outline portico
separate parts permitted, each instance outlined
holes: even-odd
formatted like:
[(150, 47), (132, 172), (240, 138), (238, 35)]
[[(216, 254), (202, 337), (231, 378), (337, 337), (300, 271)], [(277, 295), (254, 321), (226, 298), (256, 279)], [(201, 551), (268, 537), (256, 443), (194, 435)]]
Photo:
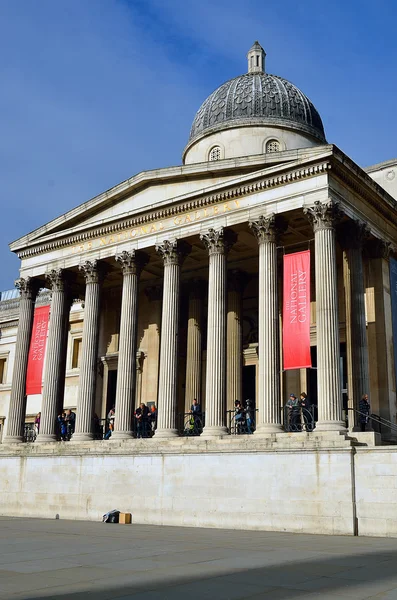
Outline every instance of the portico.
[[(158, 404), (158, 437), (177, 436), (176, 415), (188, 409), (196, 396), (207, 416), (203, 436), (227, 436), (226, 410), (233, 408), (233, 395), (242, 400), (242, 371), (249, 346), (255, 349), (255, 327), (251, 327), (243, 342), (244, 316), (257, 324), (257, 365), (257, 436), (267, 436), (282, 431), (282, 408), (290, 374), (284, 376), (280, 359), (281, 266), (276, 255), (310, 246), (314, 260), (312, 311), (312, 341), (317, 350), (317, 375), (318, 431), (346, 431), (342, 411), (340, 341), (349, 341), (349, 376), (356, 383), (355, 402), (368, 386), (368, 350), (363, 280), (363, 249), (381, 239), (381, 229), (375, 221), (371, 203), (360, 198), (359, 210), (353, 188), (341, 198), (336, 177), (356, 177), (353, 168), (343, 162), (343, 154), (331, 145), (318, 150), (295, 151), (295, 160), (252, 165), (253, 172), (236, 180), (232, 177), (214, 189), (186, 194), (182, 201), (164, 201), (150, 210), (143, 208), (125, 219), (102, 220), (109, 198), (97, 203), (97, 213), (88, 224), (67, 226), (67, 215), (61, 231), (14, 243), (21, 258), (21, 318), (17, 341), (19, 369), (14, 370), (6, 443), (21, 442), (24, 419), (24, 383), (35, 299), (43, 280), (52, 291), (50, 321), (42, 409), (42, 426), (37, 442), (56, 441), (56, 418), (63, 405), (69, 316), (72, 297), (83, 301), (83, 327), (77, 402), (76, 442), (93, 439), (93, 414), (107, 414), (102, 400), (107, 396), (98, 364), (106, 361), (107, 345), (117, 365), (115, 439), (127, 439), (132, 436), (132, 415), (138, 400)], [(388, 203), (368, 176), (362, 175), (362, 189), (384, 204), (384, 218), (386, 223)], [(345, 281), (342, 252), (347, 255), (356, 275)], [(123, 194), (132, 198), (133, 180)], [(158, 304), (158, 318), (152, 311), (153, 302)], [(344, 295), (353, 301), (344, 303)], [(140, 389), (137, 393), (138, 372)]]

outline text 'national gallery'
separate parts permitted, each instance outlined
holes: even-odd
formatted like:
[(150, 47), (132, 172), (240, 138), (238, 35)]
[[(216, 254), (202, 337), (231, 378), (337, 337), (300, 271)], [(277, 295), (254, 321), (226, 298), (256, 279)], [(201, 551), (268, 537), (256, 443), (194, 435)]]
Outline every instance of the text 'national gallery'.
[[(326, 139), (321, 119), (311, 101), (292, 83), (266, 72), (264, 51), (257, 41), (248, 52), (248, 72), (219, 86), (204, 102), (195, 116), (181, 166), (142, 172), (10, 244), (22, 262), (16, 292), (5, 293), (0, 302), (0, 473), (5, 481), (11, 468), (19, 473), (18, 491), (11, 485), (3, 493), (4, 514), (22, 514), (28, 505), (37, 516), (51, 516), (59, 500), (66, 516), (95, 518), (106, 509), (131, 507), (126, 497), (140, 505), (136, 520), (157, 523), (352, 533), (383, 535), (387, 519), (366, 495), (358, 461), (379, 463), (383, 451), (397, 473), (396, 427), (397, 301), (397, 220), (397, 159), (363, 169)], [(23, 458), (40, 474), (47, 468), (55, 474), (42, 507), (34, 507), (31, 478), (21, 472)], [(80, 487), (58, 495), (55, 472), (60, 464), (70, 464)], [(282, 502), (307, 503), (308, 492), (317, 506), (308, 514), (287, 516)], [(305, 453), (305, 483), (296, 480), (288, 460), (298, 452)], [(111, 503), (93, 498), (92, 486), (107, 484), (103, 471), (112, 473), (112, 490), (103, 488)], [(76, 415), (71, 436), (61, 435), (60, 418), (68, 408)], [(236, 501), (250, 507), (238, 523), (228, 520)], [(237, 460), (244, 475), (246, 489), (232, 492)], [(185, 515), (183, 502), (190, 506), (198, 499), (194, 517)], [(363, 503), (351, 500), (351, 489), (363, 490)], [(190, 472), (195, 472), (194, 491), (186, 483)], [(368, 395), (370, 409), (363, 414), (362, 398)], [(146, 464), (154, 477), (139, 476)], [(143, 414), (148, 423), (138, 427)], [(387, 503), (397, 508), (397, 497)], [(356, 512), (368, 502), (363, 515)], [(266, 507), (271, 494), (274, 505)]]

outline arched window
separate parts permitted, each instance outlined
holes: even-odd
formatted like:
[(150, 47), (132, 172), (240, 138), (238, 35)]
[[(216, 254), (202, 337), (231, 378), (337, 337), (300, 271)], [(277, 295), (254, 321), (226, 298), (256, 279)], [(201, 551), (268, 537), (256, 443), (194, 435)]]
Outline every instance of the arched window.
[(277, 140), (273, 139), (271, 140), (269, 140), (266, 144), (266, 153), (270, 153), (279, 152), (280, 150), (280, 144)]
[(209, 155), (209, 161), (216, 161), (221, 159), (221, 149), (219, 146), (215, 146), (210, 150)]

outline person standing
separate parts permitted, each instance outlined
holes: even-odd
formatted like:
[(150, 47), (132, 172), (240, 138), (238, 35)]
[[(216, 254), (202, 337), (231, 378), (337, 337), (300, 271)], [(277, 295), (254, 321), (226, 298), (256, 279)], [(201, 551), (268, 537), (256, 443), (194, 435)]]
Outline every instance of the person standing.
[(111, 436), (114, 429), (115, 413), (115, 407), (112, 407), (109, 412), (107, 417), (108, 425), (108, 430), (105, 435), (103, 439), (108, 440)]
[(58, 416), (58, 424), (60, 437), (61, 441), (68, 441), (68, 434), (66, 418), (66, 414), (64, 411), (62, 414)]
[(368, 397), (368, 394), (363, 394), (363, 395), (359, 403), (359, 423), (361, 432), (365, 432), (367, 423), (369, 422), (370, 409), (370, 405)]
[(41, 412), (38, 412), (37, 414), (34, 422), (35, 430), (36, 438), (39, 433), (40, 429)]
[(70, 440), (75, 430), (75, 427), (76, 415), (72, 410), (68, 409), (66, 411), (66, 416), (65, 418), (67, 426), (68, 432), (68, 439)]
[(135, 415), (137, 426), (137, 438), (144, 438), (148, 437), (148, 430), (147, 432), (148, 424), (148, 419), (149, 411), (145, 403), (141, 403), (139, 407), (135, 410)]
[(253, 427), (254, 415), (254, 411), (253, 402), (251, 399), (247, 399), (245, 404), (246, 404), (245, 412), (246, 418), (246, 425), (248, 435), (253, 433), (252, 429)]
[(291, 393), (288, 400), (286, 404), (288, 410), (288, 414), (287, 416), (289, 425), (288, 430), (292, 432), (296, 432), (301, 431), (301, 406), (295, 394)]
[(303, 422), (305, 426), (306, 432), (310, 432), (313, 431), (313, 416), (311, 410), (311, 405), (306, 393), (302, 392), (300, 395), (300, 403), (302, 410)]
[(155, 404), (151, 404), (149, 413), (148, 417), (148, 421), (150, 426), (150, 432), (153, 436), (157, 426), (157, 409)]

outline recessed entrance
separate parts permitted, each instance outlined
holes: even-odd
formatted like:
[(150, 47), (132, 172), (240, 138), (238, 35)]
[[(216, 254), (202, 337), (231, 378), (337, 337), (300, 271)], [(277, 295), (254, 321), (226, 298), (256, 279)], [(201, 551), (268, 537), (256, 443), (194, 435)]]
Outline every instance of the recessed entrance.
[(248, 399), (252, 400), (255, 406), (256, 400), (256, 365), (250, 365), (248, 366), (244, 366), (243, 369), (242, 378), (243, 396), (242, 400), (244, 401)]
[(109, 412), (115, 405), (116, 397), (117, 375), (117, 370), (110, 370), (108, 373), (107, 395), (106, 406), (106, 416)]

